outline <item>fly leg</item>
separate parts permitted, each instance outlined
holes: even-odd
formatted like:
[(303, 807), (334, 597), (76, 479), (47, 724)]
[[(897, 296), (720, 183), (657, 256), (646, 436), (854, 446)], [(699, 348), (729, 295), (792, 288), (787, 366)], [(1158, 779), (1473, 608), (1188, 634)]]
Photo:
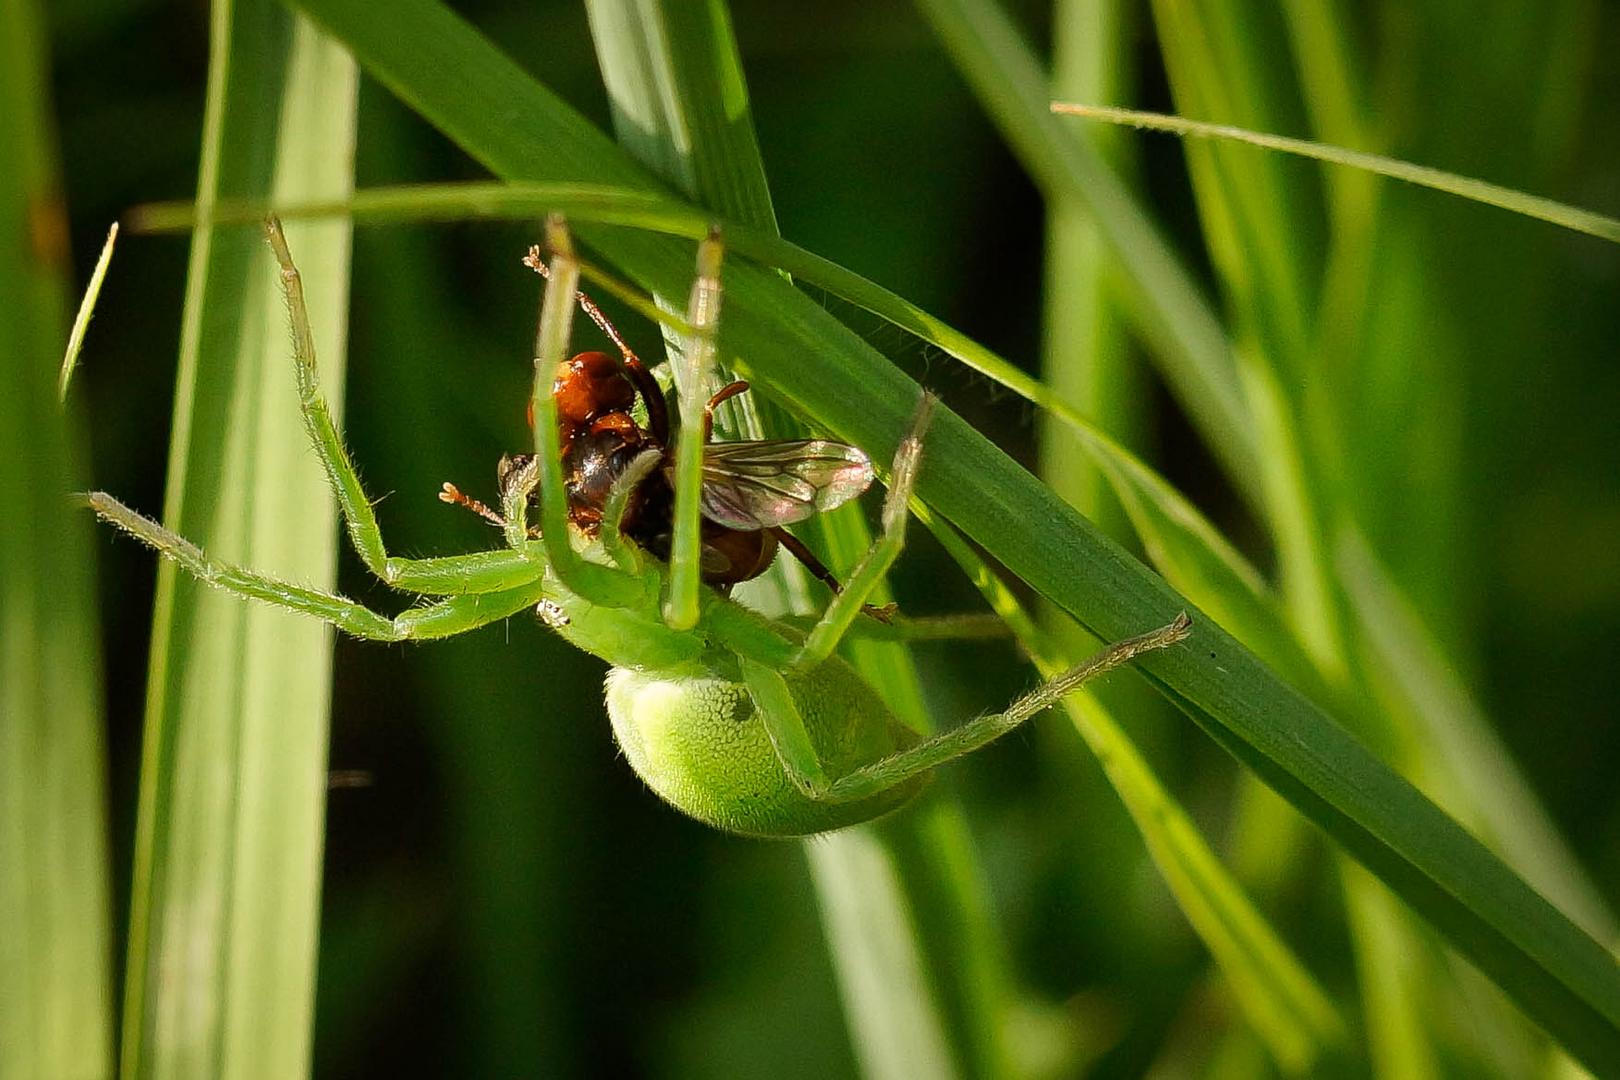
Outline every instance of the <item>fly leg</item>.
[[(832, 573), (806, 545), (784, 527), (778, 526), (768, 530), (786, 550), (798, 560), (812, 576), (827, 586), (836, 597), (843, 592), (843, 586)], [(898, 609), (895, 603), (878, 606), (863, 604), (861, 608), (862, 613), (883, 623), (890, 623)]]

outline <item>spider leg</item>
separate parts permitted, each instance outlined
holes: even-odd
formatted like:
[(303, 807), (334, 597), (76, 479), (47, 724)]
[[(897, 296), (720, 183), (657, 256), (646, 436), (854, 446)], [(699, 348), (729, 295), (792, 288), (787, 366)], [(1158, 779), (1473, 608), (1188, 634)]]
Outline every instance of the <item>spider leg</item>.
[[(810, 574), (827, 586), (834, 595), (841, 594), (843, 587), (832, 573), (819, 559), (811, 549), (784, 527), (778, 526), (768, 530), (786, 550), (792, 554)], [(878, 606), (862, 604), (862, 612), (881, 623), (891, 622), (896, 615), (897, 605), (891, 604)]]
[[(101, 492), (93, 492), (83, 498), (99, 517), (149, 545), (203, 582), (242, 597), (258, 600), (319, 619), (354, 637), (379, 641), (423, 640), (451, 636), (506, 617), (536, 605), (542, 598), (541, 569), (525, 563), (529, 576), (506, 587), (452, 596), (431, 605), (411, 609), (391, 618), (340, 595), (297, 585), (210, 558), (200, 547)], [(453, 567), (444, 569), (448, 575), (460, 572)], [(461, 560), (443, 560), (461, 565)]]
[[(371, 502), (366, 495), (318, 384), (316, 354), (300, 277), (278, 219), (271, 217), (265, 221), (265, 232), (280, 267), (280, 279), (289, 314), (294, 345), (295, 370), (300, 407), (315, 450), (327, 478), (338, 499), (351, 543), (369, 570), (387, 584), (416, 593), (443, 593), (443, 578), (433, 561), (395, 557), (387, 552)], [(477, 591), (504, 588), (512, 573), (521, 574), (522, 557), (510, 552), (503, 570), (490, 578), (476, 578), (461, 583), (455, 591)]]
[(683, 422), (677, 432), (674, 459), (675, 508), (673, 517), (668, 590), (664, 607), (665, 623), (675, 630), (691, 629), (699, 619), (699, 594), (702, 574), (700, 512), (705, 425), (701, 421), (705, 391), (713, 368), (721, 300), (720, 267), (724, 252), (718, 233), (713, 230), (698, 248), (696, 274), (688, 302), (687, 321), (692, 330), (680, 361), (678, 384)]
[(909, 500), (921, 461), (923, 435), (930, 421), (935, 402), (934, 396), (925, 392), (914, 416), (910, 430), (902, 439), (894, 457), (888, 492), (883, 505), (881, 533), (811, 631), (794, 661), (794, 667), (812, 667), (826, 659), (835, 649), (903, 548)]
[(1168, 625), (1112, 645), (1013, 702), (1006, 710), (971, 720), (837, 778), (829, 777), (815, 752), (798, 709), (781, 671), (747, 658), (739, 659), (745, 681), (788, 778), (808, 797), (822, 801), (849, 802), (867, 798), (978, 749), (1023, 724), (1087, 682), (1150, 651), (1166, 648), (1189, 636), (1191, 622), (1184, 613)]
[[(660, 445), (667, 445), (670, 437), (667, 402), (661, 389), (646, 365), (631, 348), (613, 323), (586, 293), (576, 289), (574, 296), (580, 308), (615, 345), (619, 349), (625, 366), (647, 408), (649, 430)], [(531, 246), (522, 263), (549, 280), (551, 272), (543, 260), (538, 246)]]
[(551, 394), (551, 377), (567, 350), (573, 306), (580, 270), (566, 226), (556, 215), (547, 222), (547, 241), (553, 255), (543, 295), (535, 352), (535, 380), (531, 396), (536, 444), (535, 457), (502, 483), (502, 503), (509, 545), (515, 550), (527, 549), (527, 500), (537, 484), (540, 490), (541, 542), (552, 569), (563, 586), (584, 599), (603, 606), (624, 607), (643, 601), (645, 582), (638, 576), (587, 560), (573, 547), (555, 403)]
[(604, 505), (599, 536), (604, 549), (617, 566), (629, 573), (639, 572), (641, 563), (637, 551), (625, 540), (622, 529), (629, 506), (629, 499), (642, 482), (656, 470), (663, 460), (663, 454), (660, 450), (648, 449), (639, 454), (615, 480)]

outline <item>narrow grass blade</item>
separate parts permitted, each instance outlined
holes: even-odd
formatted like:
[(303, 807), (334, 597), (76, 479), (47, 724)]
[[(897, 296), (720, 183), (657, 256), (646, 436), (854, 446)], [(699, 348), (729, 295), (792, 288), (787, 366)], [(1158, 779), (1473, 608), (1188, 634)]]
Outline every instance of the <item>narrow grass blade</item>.
[[(1325, 543), (1340, 484), (1330, 481), (1312, 439), (1339, 429), (1340, 397), (1307, 393), (1322, 382), (1322, 367), (1314, 350), (1314, 322), (1323, 270), (1325, 220), (1317, 175), (1301, 163), (1248, 148), (1194, 144), (1185, 153), (1207, 247), (1232, 307), (1242, 341), (1240, 368), (1261, 451), (1266, 519), (1277, 548), (1279, 589), (1290, 627), (1325, 680), (1341, 694), (1353, 698), (1349, 633)], [(1291, 69), (1274, 62), (1289, 46), (1282, 27), (1261, 2), (1160, 3), (1153, 4), (1155, 25), (1175, 101), (1181, 111), (1269, 125), (1293, 108), (1299, 96)], [(1346, 869), (1344, 880), (1373, 1054), (1383, 1065), (1415, 1078), (1433, 1074), (1432, 1029), (1419, 1019), (1432, 1004), (1432, 983), (1424, 978), (1420, 932), (1375, 886)], [(1359, 735), (1400, 768), (1413, 766), (1396, 733), (1378, 712), (1362, 708), (1349, 717)]]
[(72, 326), (61, 368), (58, 385), (58, 400), (65, 400), (70, 382), (110, 263), (119, 229), (118, 223), (114, 222), (110, 227), (107, 237), (93, 271)]
[(94, 620), (94, 561), (88, 521), (72, 509), (68, 493), (84, 484), (77, 416), (60, 408), (52, 378), (67, 326), (67, 224), (57, 169), (55, 139), (46, 92), (48, 47), (39, 10), (31, 0), (0, 0), (0, 296), (6, 297), (6, 314), (0, 318), (0, 452), (7, 464), (0, 475), (0, 708), (0, 1075), (21, 1080), (109, 1076), (113, 1059), (105, 757), (100, 689), (100, 647)]
[(1052, 112), (1190, 137), (1227, 140), (1371, 172), (1507, 210), (1611, 242), (1620, 243), (1620, 219), (1488, 182), (1390, 157), (1307, 140), (1151, 112), (1075, 103), (1052, 103)]
[[(1606, 950), (1575, 927), (1470, 836), (1220, 628), (1193, 612), (1199, 630), (1185, 648), (1143, 660), (1140, 666), (1220, 743), (1361, 860), (1575, 1054), (1598, 1069), (1620, 1070), (1620, 967)], [(368, 70), (500, 177), (534, 182), (590, 179), (662, 190), (661, 185), (452, 13), (430, 0), (399, 0), (386, 26), (378, 25), (364, 0), (301, 0), (300, 5), (353, 49)], [(953, 414), (941, 408), (930, 431), (930, 451), (919, 481), (919, 496), (1012, 571), (1100, 637), (1117, 638), (1166, 622), (1185, 605), (1183, 600)], [(761, 389), (844, 440), (886, 457), (906, 427), (918, 388), (873, 349), (774, 273), (732, 261), (721, 347)], [(676, 294), (690, 279), (690, 245), (643, 233), (597, 226), (578, 231), (645, 289)]]
[[(164, 566), (160, 574), (148, 703), (125, 1006), (124, 1073), (129, 1076), (298, 1075), (309, 1065), (324, 806), (331, 633), (324, 627), (212, 591)], [(193, 240), (165, 521), (217, 556), (329, 588), (335, 571), (335, 512), (296, 410), (286, 318), (273, 262), (257, 230), (202, 228)], [(340, 48), (269, 2), (216, 3), (199, 201), (204, 207), (218, 197), (343, 198), (352, 185), (354, 66)], [(288, 230), (304, 279), (327, 392), (342, 388), (349, 226), (335, 222)]]
[[(1178, 490), (1060, 400), (1046, 385), (1029, 377), (983, 346), (865, 278), (787, 242), (729, 224), (724, 227), (732, 249), (768, 265), (791, 268), (795, 276), (881, 316), (1057, 414), (1079, 450), (1091, 457), (1126, 511), (1151, 560), (1172, 585), (1313, 698), (1324, 702), (1330, 696), (1278, 610), (1279, 600), (1261, 576)], [(352, 214), (359, 221), (401, 222), (460, 216), (539, 217), (555, 210), (583, 220), (632, 225), (697, 240), (706, 228), (706, 216), (673, 202), (630, 190), (561, 185), (472, 183), (358, 190), (350, 202), (278, 204), (275, 211), (288, 219)], [(151, 207), (146, 222), (156, 229), (191, 227), (197, 216), (191, 203)], [(272, 207), (266, 203), (216, 209), (215, 220), (255, 220)], [(1375, 605), (1386, 613), (1405, 601), (1391, 593)], [(1340, 566), (1339, 577), (1353, 587), (1363, 576)], [(1478, 805), (1490, 812), (1482, 793), (1498, 789), (1488, 783), (1476, 786)], [(651, 318), (674, 322), (673, 318), (648, 305), (642, 309)], [(1396, 650), (1406, 659), (1422, 653), (1414, 645)], [(1586, 916), (1576, 918), (1591, 932), (1599, 925)], [(1438, 698), (1414, 694), (1426, 701), (1452, 700), (1448, 690)], [(1551, 897), (1571, 895), (1546, 886)], [(1582, 904), (1589, 916), (1597, 909)]]

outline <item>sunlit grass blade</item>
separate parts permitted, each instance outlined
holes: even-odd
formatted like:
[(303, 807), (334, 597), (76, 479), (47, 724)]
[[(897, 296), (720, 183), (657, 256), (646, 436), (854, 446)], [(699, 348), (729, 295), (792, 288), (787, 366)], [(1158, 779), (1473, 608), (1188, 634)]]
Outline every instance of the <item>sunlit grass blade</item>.
[[(1176, 587), (1274, 665), (1298, 677), (1310, 667), (1275, 607), (1277, 602), (1264, 580), (1179, 491), (1084, 417), (1043, 382), (1028, 375), (980, 343), (861, 275), (775, 236), (722, 219), (721, 225), (729, 250), (781, 270), (882, 317), (1051, 413), (1073, 435), (1076, 447), (1092, 458), (1127, 512), (1154, 562)], [(457, 183), (357, 190), (350, 201), (245, 204), (215, 207), (213, 220), (253, 221), (272, 209), (286, 220), (352, 215), (355, 221), (396, 223), (465, 216), (536, 219), (557, 211), (575, 220), (634, 226), (696, 241), (704, 235), (714, 218), (672, 200), (634, 190), (583, 185)], [(142, 221), (152, 229), (189, 228), (198, 215), (192, 204), (163, 204), (146, 208)], [(596, 283), (677, 333), (685, 331), (681, 318), (648, 305), (622, 282), (598, 276)]]
[(1066, 193), (1087, 207), (1131, 285), (1125, 309), (1139, 333), (1149, 342), (1164, 377), (1239, 491), (1256, 498), (1256, 452), (1227, 334), (1198, 287), (1141, 208), (1092, 149), (1071, 138), (1049, 111), (1049, 82), (1015, 28), (995, 5), (972, 0), (920, 0), (919, 6), (1029, 172), (1046, 191)]
[(58, 396), (61, 401), (65, 399), (102, 286), (111, 261), (119, 229), (118, 223), (114, 222), (109, 229), (107, 237), (94, 268), (71, 329), (61, 368), (58, 385)]
[(1620, 244), (1620, 219), (1478, 179), (1385, 156), (1322, 143), (1158, 113), (1076, 103), (1052, 103), (1052, 112), (1190, 137), (1228, 140), (1366, 171), (1462, 197)]
[(58, 173), (47, 69), (48, 48), (40, 11), (31, 0), (0, 1), (0, 292), (7, 309), (0, 321), (0, 451), (8, 465), (0, 471), (0, 752), (0, 1076), (22, 1080), (109, 1076), (112, 1068), (112, 1009), (105, 757), (100, 682), (100, 644), (95, 625), (94, 560), (88, 521), (71, 506), (68, 494), (85, 483), (76, 414), (60, 407), (53, 379), (67, 328), (68, 228)]
[[(1139, 664), (1217, 740), (1365, 863), (1567, 1047), (1596, 1068), (1620, 1069), (1620, 967), (1604, 948), (1587, 937), (1443, 813), (1217, 626), (1200, 622), (1195, 646), (1145, 659)], [(386, 26), (378, 26), (363, 0), (304, 0), (299, 4), (346, 42), (374, 75), (501, 178), (530, 181), (594, 179), (604, 183), (655, 186), (657, 182), (447, 9), (428, 0), (399, 0)], [(1168, 621), (1184, 606), (1182, 599), (945, 408), (936, 413), (919, 496), (1017, 575), (1102, 638), (1118, 639)], [(917, 388), (873, 349), (774, 273), (732, 261), (721, 349), (766, 392), (846, 441), (888, 457), (908, 423)], [(690, 281), (691, 245), (628, 230), (581, 226), (578, 233), (645, 289), (676, 294)], [(528, 119), (522, 126), (504, 122), (514, 112)]]
[[(148, 701), (125, 1004), (124, 1073), (128, 1076), (235, 1076), (302, 1073), (310, 1060), (324, 803), (332, 634), (324, 627), (208, 590), (165, 565), (160, 572)], [(273, 262), (258, 230), (202, 228), (193, 241), (164, 521), (218, 556), (329, 587), (335, 571), (335, 512), (296, 409), (286, 315)], [(352, 186), (355, 67), (341, 49), (272, 3), (215, 4), (199, 203), (221, 197), (342, 198)], [(348, 224), (333, 222), (288, 230), (304, 278), (327, 394), (340, 398), (347, 305)]]
[[(926, 804), (900, 819), (809, 841), (806, 849), (854, 1048), (869, 1076), (905, 1077), (1007, 1074), (1007, 1053), (1002, 1037), (1007, 977), (998, 933), (990, 921), (983, 879), (959, 809), (936, 792)], [(748, 107), (748, 94), (724, 2), (685, 4), (593, 0), (588, 9), (621, 145), (702, 204), (736, 222), (721, 234), (728, 247), (739, 230), (767, 245), (782, 246)], [(867, 641), (849, 649), (853, 664), (917, 731), (932, 729), (916, 670), (904, 645)], [(848, 567), (870, 544), (870, 532), (857, 512), (816, 516), (806, 527), (834, 567)], [(740, 437), (787, 437), (807, 433), (775, 405), (748, 397), (719, 419)], [(803, 613), (814, 610), (802, 569), (781, 559), (772, 573), (780, 595), (753, 599)], [(675, 362), (678, 387), (686, 364)]]
[[(1134, 821), (1172, 893), (1226, 975), (1246, 1017), (1284, 1070), (1303, 1074), (1326, 1049), (1344, 1040), (1345, 1028), (1329, 997), (1257, 910), (1208, 845), (1194, 823), (1159, 780), (1145, 758), (1094, 692), (1084, 691), (1064, 700), (1062, 707), (1099, 762)], [(1064, 654), (1052, 635), (1041, 630), (1000, 580), (950, 526), (924, 514), (930, 528), (1029, 653), (1042, 676), (1050, 679), (1071, 666), (1076, 658)]]

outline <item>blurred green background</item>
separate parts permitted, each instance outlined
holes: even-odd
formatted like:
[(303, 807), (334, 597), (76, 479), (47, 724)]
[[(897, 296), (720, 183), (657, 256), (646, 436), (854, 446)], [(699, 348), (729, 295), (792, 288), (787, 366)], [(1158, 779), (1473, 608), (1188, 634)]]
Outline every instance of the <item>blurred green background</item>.
[[(425, 647), (337, 643), (330, 765), (353, 775), (329, 794), (314, 1060), (318, 1075), (844, 1076), (856, 1071), (800, 845), (725, 838), (670, 812), (645, 791), (613, 747), (601, 704), (601, 665), (523, 619)], [(1620, 620), (1620, 251), (1599, 241), (1429, 192), (1386, 185), (1382, 195), (1407, 277), (1376, 277), (1363, 310), (1365, 424), (1343, 431), (1346, 462), (1320, 465), (1344, 496), (1605, 896), (1620, 895), (1620, 802), (1615, 799)], [(896, 291), (1034, 372), (1041, 356), (1046, 205), (917, 11), (896, 3), (730, 5), (783, 235)], [(1269, 1066), (1220, 1042), (1237, 1016), (1101, 772), (1052, 717), (944, 774), (965, 803), (1037, 1047), (1050, 1075), (1240, 1075)], [(444, 479), (487, 495), (499, 454), (522, 447), (536, 283), (517, 263), (533, 230), (488, 222), (355, 229), (346, 434), (399, 554), (447, 553), (489, 546), (489, 529), (433, 498)], [(1602, 4), (1450, 3), (1340, 5), (1365, 104), (1391, 153), (1612, 213), (1620, 209), (1620, 82), (1612, 69), (1620, 12)], [(108, 222), (140, 202), (186, 198), (195, 189), (207, 52), (207, 4), (55, 0), (45, 13), (76, 283), (84, 282)], [(114, 262), (73, 391), (89, 437), (90, 483), (152, 513), (161, 506), (186, 262), (184, 238), (125, 237)], [(155, 559), (104, 530), (96, 539), (107, 707), (114, 926), (126, 920)], [(1265, 569), (1275, 558), (1255, 523), (1134, 347), (1121, 421), (1132, 444)], [(605, 128), (608, 109), (582, 7), (549, 2), (453, 5), (540, 79)], [(1356, 973), (1332, 866), (1313, 839), (1260, 900), (1269, 918), (1338, 1000), (1354, 1003)], [(1220, 849), (1237, 849), (1238, 767), (1183, 718), (1148, 704), (1126, 720), (1160, 774)], [(1035, 467), (1039, 424), (1029, 406), (871, 316), (829, 299), (831, 307), (1018, 459)], [(362, 77), (356, 185), (482, 177), (480, 169), (375, 84)], [(1108, 134), (1133, 189), (1217, 297), (1221, 295), (1176, 140)], [(946, 721), (997, 706), (1034, 680), (1013, 647), (919, 649), (930, 705)], [(915, 614), (978, 609), (973, 591), (921, 530), (893, 578), (902, 605)], [(1176, 112), (1152, 10), (1126, 4), (1121, 102)], [(399, 602), (344, 554), (341, 590), (389, 611)], [(1053, 31), (1048, 5), (1018, 1), (1008, 9), (1044, 55)], [(1279, 94), (1276, 131), (1308, 133), (1296, 104)], [(608, 304), (647, 353), (659, 331)], [(1301, 248), (1320, 243), (1317, 206), (1298, 225)], [(1452, 1047), (1442, 1068), (1471, 1076), (1476, 1060)]]

